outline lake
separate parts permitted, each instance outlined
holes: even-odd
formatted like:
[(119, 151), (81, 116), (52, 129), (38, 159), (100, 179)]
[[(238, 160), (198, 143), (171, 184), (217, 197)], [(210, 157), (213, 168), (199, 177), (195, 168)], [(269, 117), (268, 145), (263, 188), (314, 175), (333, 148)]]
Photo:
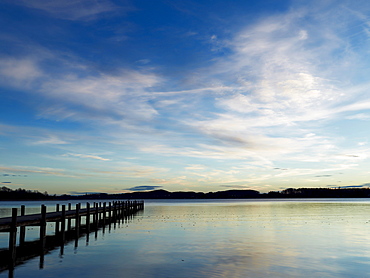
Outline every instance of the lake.
[[(292, 199), (288, 200), (145, 200), (145, 209), (128, 221), (104, 232), (101, 230), (86, 243), (86, 237), (81, 237), (76, 248), (74, 241), (65, 245), (63, 256), (58, 248), (45, 255), (43, 268), (39, 269), (39, 258), (34, 258), (15, 268), (13, 277), (90, 277), (244, 277), (368, 277), (370, 273), (370, 199)], [(20, 207), (21, 202), (0, 202), (0, 217), (9, 216), (11, 207)], [(38, 212), (40, 203), (27, 202), (28, 213)], [(7, 234), (0, 235), (0, 245), (7, 246)], [(52, 212), (55, 207), (54, 202), (44, 202)], [(2, 271), (0, 277), (8, 277), (8, 271)], [(26, 230), (32, 237), (32, 230)]]

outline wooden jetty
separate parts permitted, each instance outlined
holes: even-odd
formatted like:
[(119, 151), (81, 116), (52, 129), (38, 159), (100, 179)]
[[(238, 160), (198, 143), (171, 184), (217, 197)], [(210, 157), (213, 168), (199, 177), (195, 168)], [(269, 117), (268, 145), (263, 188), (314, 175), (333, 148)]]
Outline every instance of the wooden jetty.
[[(63, 246), (67, 235), (70, 239), (71, 235), (76, 239), (76, 244), (79, 237), (82, 232), (88, 235), (92, 229), (97, 231), (99, 227), (104, 227), (108, 224), (110, 228), (111, 223), (115, 223), (121, 219), (130, 216), (139, 211), (144, 209), (144, 201), (114, 201), (109, 203), (104, 202), (94, 203), (93, 204), (87, 203), (85, 208), (81, 208), (81, 203), (77, 204), (73, 210), (71, 204), (61, 206), (57, 203), (55, 212), (47, 212), (46, 205), (41, 205), (41, 213), (35, 214), (25, 215), (25, 206), (21, 206), (20, 212), (17, 208), (13, 208), (11, 217), (0, 218), (0, 232), (4, 232), (9, 233), (9, 245), (6, 251), (8, 262), (7, 264), (9, 269), (13, 269), (17, 261), (17, 249), (21, 249), (28, 244), (25, 241), (27, 226), (40, 226), (39, 239), (38, 243), (39, 249), (39, 253), (42, 257), (45, 252), (45, 245), (47, 241), (47, 237), (46, 232), (47, 222), (55, 222), (55, 233), (54, 238), (57, 238), (59, 243)], [(17, 245), (17, 231), (19, 227), (19, 242)], [(82, 226), (82, 217), (86, 218)], [(74, 223), (72, 228), (72, 219)]]

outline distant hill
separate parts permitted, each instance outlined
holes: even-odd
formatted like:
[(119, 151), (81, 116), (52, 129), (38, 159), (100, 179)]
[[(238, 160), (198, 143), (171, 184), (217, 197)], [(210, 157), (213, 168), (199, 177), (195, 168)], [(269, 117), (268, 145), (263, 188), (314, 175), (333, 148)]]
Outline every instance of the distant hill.
[(268, 193), (261, 193), (255, 190), (230, 190), (204, 193), (204, 192), (181, 191), (175, 192), (170, 192), (162, 189), (150, 191), (143, 191), (127, 193), (115, 194), (100, 193), (88, 194), (77, 196), (69, 195), (65, 194), (60, 196), (52, 195), (48, 195), (47, 192), (43, 193), (36, 191), (21, 189), (17, 189), (13, 190), (6, 187), (0, 187), (0, 200), (66, 200), (79, 199), (83, 200), (92, 199), (244, 199), (267, 198), (366, 198), (370, 197), (370, 188), (290, 188), (280, 191), (271, 191)]
[(0, 200), (43, 200), (52, 198), (52, 196), (49, 196), (46, 192), (44, 193), (38, 192), (40, 191), (36, 191), (21, 189), (21, 188), (13, 190), (7, 187), (0, 187)]
[(252, 190), (232, 190), (213, 192), (206, 193), (200, 192), (169, 192), (165, 190), (160, 189), (160, 190), (149, 191), (145, 192), (136, 192), (130, 193), (118, 194), (118, 196), (124, 196), (125, 198), (136, 199), (134, 198), (145, 199), (219, 199), (242, 198), (258, 198), (260, 194), (258, 191)]

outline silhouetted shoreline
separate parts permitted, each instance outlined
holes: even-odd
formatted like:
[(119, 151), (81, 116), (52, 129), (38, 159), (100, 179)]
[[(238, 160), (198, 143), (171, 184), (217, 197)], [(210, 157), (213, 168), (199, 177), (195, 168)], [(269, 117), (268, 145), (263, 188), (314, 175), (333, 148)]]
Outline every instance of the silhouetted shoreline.
[(273, 198), (359, 198), (370, 198), (370, 188), (290, 188), (280, 191), (271, 191), (267, 193), (261, 193), (255, 190), (231, 190), (203, 193), (205, 192), (181, 192), (170, 192), (162, 189), (150, 191), (142, 191), (136, 192), (115, 194), (99, 193), (87, 193), (83, 195), (50, 195), (47, 192), (43, 193), (35, 191), (20, 189), (13, 190), (3, 186), (0, 190), (0, 200), (4, 201), (15, 200), (77, 200), (100, 199), (250, 199)]

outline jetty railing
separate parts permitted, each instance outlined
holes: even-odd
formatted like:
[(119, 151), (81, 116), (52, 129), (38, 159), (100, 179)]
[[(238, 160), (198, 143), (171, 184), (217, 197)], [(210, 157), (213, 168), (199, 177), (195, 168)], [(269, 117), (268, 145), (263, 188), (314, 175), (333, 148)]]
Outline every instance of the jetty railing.
[[(42, 257), (45, 253), (45, 244), (47, 243), (46, 228), (48, 222), (55, 222), (55, 230), (53, 238), (53, 244), (63, 246), (67, 236), (69, 238), (74, 237), (76, 240), (76, 248), (78, 239), (83, 232), (87, 235), (87, 241), (89, 233), (93, 230), (97, 231), (101, 227), (105, 227), (108, 223), (109, 227), (112, 223), (114, 224), (122, 219), (133, 215), (137, 212), (144, 209), (144, 201), (115, 201), (111, 202), (95, 202), (91, 205), (90, 203), (86, 203), (86, 208), (81, 208), (81, 203), (77, 203), (74, 210), (70, 202), (66, 208), (66, 205), (56, 205), (56, 211), (48, 213), (45, 205), (41, 205), (41, 212), (37, 214), (33, 214), (25, 215), (25, 206), (21, 206), (20, 213), (17, 208), (13, 208), (11, 217), (0, 218), (0, 232), (4, 232), (9, 233), (9, 243), (8, 248), (5, 252), (7, 260), (8, 269), (13, 269), (17, 262), (17, 250), (24, 253), (24, 249), (30, 249), (29, 246), (35, 248), (35, 244), (30, 244), (27, 248), (26, 235), (26, 226), (39, 226), (39, 239), (38, 241), (39, 253)], [(17, 233), (19, 227), (19, 243), (17, 246)], [(82, 217), (86, 217), (83, 225), (82, 223)], [(72, 227), (72, 220), (74, 220), (74, 224)], [(4, 264), (4, 258), (1, 258)]]

